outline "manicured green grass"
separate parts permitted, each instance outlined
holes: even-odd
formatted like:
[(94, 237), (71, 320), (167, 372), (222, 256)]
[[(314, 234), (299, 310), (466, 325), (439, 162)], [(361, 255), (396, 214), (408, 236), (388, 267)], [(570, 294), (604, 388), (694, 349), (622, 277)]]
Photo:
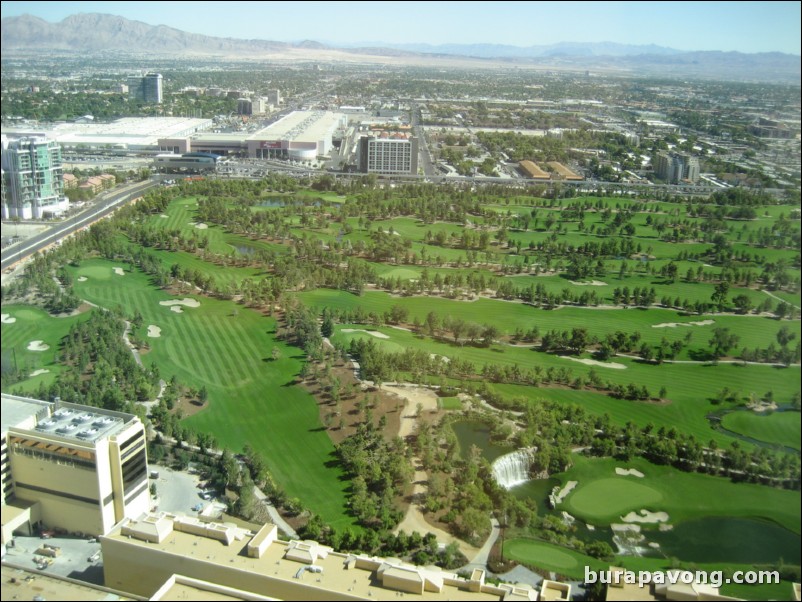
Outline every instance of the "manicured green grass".
[[(274, 338), (275, 320), (230, 302), (201, 297), (199, 308), (185, 308), (177, 314), (158, 302), (173, 299), (167, 293), (152, 286), (146, 275), (137, 271), (118, 276), (112, 273), (113, 263), (94, 259), (73, 270), (73, 276), (91, 275), (86, 282), (76, 282), (75, 288), (78, 295), (104, 307), (122, 307), (129, 315), (138, 310), (145, 319), (140, 336), (151, 344), (151, 351), (143, 356), (143, 362), (156, 364), (165, 378), (176, 375), (181, 383), (197, 388), (205, 385), (210, 395), (207, 407), (186, 421), (197, 430), (212, 432), (221, 444), (233, 450), (241, 450), (246, 443), (261, 452), (278, 484), (335, 527), (352, 526), (354, 521), (346, 515), (344, 474), (333, 463), (335, 448), (319, 422), (317, 405), (313, 397), (293, 383), (301, 367), (302, 353)], [(146, 331), (150, 323), (161, 328), (160, 338), (147, 338)], [(274, 346), (280, 351), (280, 360), (271, 360)]]
[(767, 415), (744, 411), (738, 411), (726, 415), (722, 421), (722, 426), (730, 430), (758, 440), (781, 445), (799, 450), (801, 446), (800, 439), (802, 430), (801, 428), (800, 413), (791, 411), (771, 413)]
[[(352, 310), (360, 306), (367, 311), (382, 315), (395, 305), (408, 309), (410, 321), (417, 317), (422, 322), (430, 311), (435, 312), (441, 319), (447, 316), (458, 316), (468, 322), (479, 324), (493, 324), (505, 334), (513, 334), (517, 328), (527, 331), (537, 325), (542, 335), (551, 330), (569, 330), (573, 328), (586, 328), (589, 334), (601, 338), (618, 330), (630, 333), (637, 329), (643, 341), (655, 345), (665, 338), (670, 342), (683, 339), (690, 332), (692, 338), (688, 350), (703, 352), (707, 350), (715, 328), (728, 328), (740, 337), (736, 352), (745, 347), (753, 348), (758, 347), (765, 348), (776, 341), (776, 333), (785, 325), (800, 338), (800, 321), (787, 322), (754, 316), (719, 315), (713, 316), (684, 316), (673, 310), (653, 309), (602, 309), (567, 307), (552, 311), (540, 309), (525, 304), (493, 299), (479, 298), (473, 301), (464, 301), (422, 296), (400, 297), (383, 292), (369, 291), (360, 296), (343, 291), (327, 289), (318, 289), (298, 294), (303, 302), (322, 311), (324, 307)], [(656, 327), (667, 324), (697, 322), (713, 320), (711, 324), (700, 326)], [(678, 359), (689, 359), (687, 349)]]
[(597, 516), (622, 515), (632, 509), (655, 507), (662, 501), (662, 494), (653, 488), (639, 483), (632, 480), (616, 477), (607, 479), (600, 479), (587, 484), (571, 495), (571, 507), (586, 516)]
[[(13, 386), (14, 390), (19, 389), (30, 391), (37, 389), (41, 383), (50, 384), (63, 369), (55, 360), (59, 352), (61, 340), (68, 332), (72, 325), (89, 317), (89, 312), (69, 317), (54, 317), (38, 307), (19, 305), (5, 305), (1, 311), (16, 320), (12, 323), (2, 323), (2, 351), (4, 360), (27, 370), (29, 374), (37, 370), (47, 370), (47, 372), (31, 377)], [(45, 351), (34, 351), (27, 348), (34, 341), (41, 341), (50, 348)]]
[[(800, 534), (800, 492), (778, 489), (749, 483), (734, 483), (725, 478), (680, 471), (671, 467), (655, 465), (637, 457), (625, 463), (610, 458), (597, 459), (574, 454), (574, 466), (567, 471), (556, 476), (564, 483), (570, 480), (579, 482), (560, 507), (586, 521), (599, 526), (621, 521), (619, 517), (628, 512), (643, 509), (667, 512), (673, 525), (688, 519), (716, 516), (763, 519), (774, 522), (796, 534)], [(615, 467), (634, 468), (645, 474), (644, 478), (616, 475)], [(633, 497), (628, 501), (625, 495), (619, 495), (615, 489), (616, 482), (620, 483), (621, 491), (632, 491)], [(615, 496), (612, 501), (607, 501), (606, 496)], [(630, 487), (637, 484), (636, 490)]]
[(462, 404), (461, 400), (457, 397), (439, 397), (438, 402), (441, 409), (448, 410), (458, 410), (462, 409)]
[[(504, 544), (504, 556), (530, 566), (555, 572), (568, 578), (583, 580), (586, 566), (595, 571), (607, 570), (611, 565), (620, 566), (632, 571), (666, 572), (674, 567), (671, 559), (639, 556), (617, 556), (614, 561), (608, 563), (591, 557), (573, 550), (542, 541), (521, 537), (507, 540)], [(791, 583), (784, 581), (776, 584), (747, 585), (723, 583), (720, 589), (721, 594), (748, 600), (791, 600)], [(748, 571), (758, 568), (750, 565), (727, 563), (681, 563), (680, 567), (688, 570), (721, 571), (724, 577), (731, 576), (735, 570)]]
[[(630, 421), (641, 427), (651, 423), (657, 427), (674, 428), (694, 436), (705, 443), (714, 438), (720, 445), (729, 446), (734, 440), (732, 436), (713, 430), (705, 416), (720, 407), (712, 404), (718, 392), (725, 386), (745, 397), (752, 393), (759, 395), (772, 388), (776, 399), (786, 403), (798, 389), (798, 368), (778, 369), (767, 366), (684, 364), (647, 365), (624, 357), (614, 357), (612, 363), (623, 365), (626, 369), (612, 369), (602, 366), (589, 366), (558, 356), (534, 351), (528, 347), (516, 347), (498, 344), (487, 348), (464, 345), (418, 336), (408, 331), (385, 327), (374, 329), (388, 338), (376, 338), (363, 332), (342, 333), (343, 328), (366, 328), (358, 325), (339, 325), (332, 339), (348, 345), (351, 339), (371, 337), (381, 348), (394, 353), (409, 348), (450, 358), (460, 358), (472, 362), (478, 374), (486, 363), (528, 369), (539, 365), (544, 371), (550, 368), (570, 368), (574, 377), (579, 375), (588, 376), (592, 369), (604, 380), (625, 385), (632, 383), (646, 386), (653, 395), (657, 395), (661, 387), (666, 387), (669, 404), (662, 404), (616, 399), (594, 392), (516, 385), (492, 384), (492, 388), (509, 397), (519, 397), (535, 401), (545, 398), (564, 403), (577, 403), (593, 414), (611, 414), (614, 424), (623, 425)], [(604, 316), (615, 312), (603, 312)]]
[(571, 578), (583, 579), (585, 566), (589, 566), (594, 570), (605, 570), (609, 564), (578, 552), (549, 543), (541, 541), (521, 538), (504, 541), (504, 556), (522, 563), (555, 572)]

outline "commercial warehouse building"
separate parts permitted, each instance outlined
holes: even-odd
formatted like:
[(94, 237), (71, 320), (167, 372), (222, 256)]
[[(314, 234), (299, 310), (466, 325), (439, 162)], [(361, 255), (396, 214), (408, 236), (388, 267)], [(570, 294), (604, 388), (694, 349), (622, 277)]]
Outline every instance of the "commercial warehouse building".
[(236, 154), (243, 154), (249, 157), (263, 159), (284, 158), (297, 161), (310, 161), (330, 153), (335, 132), (346, 125), (346, 115), (328, 111), (295, 111), (262, 129), (251, 133), (236, 132), (224, 133), (202, 133), (181, 139), (177, 137), (160, 139), (159, 146), (161, 150), (173, 152), (203, 152), (221, 155)]
[(2, 394), (2, 542), (6, 543), (17, 529), (29, 533), (42, 526), (96, 535), (104, 534), (126, 517), (136, 517), (149, 510), (150, 498), (148, 478), (145, 432), (142, 422), (135, 415), (57, 401), (53, 403)]
[(34, 126), (26, 125), (10, 127), (3, 127), (2, 132), (10, 137), (33, 136), (46, 136), (66, 149), (80, 148), (102, 150), (159, 151), (159, 139), (186, 138), (213, 126), (214, 122), (210, 119), (175, 117), (154, 117), (136, 118), (132, 117), (119, 119), (108, 123), (61, 123), (48, 126)]

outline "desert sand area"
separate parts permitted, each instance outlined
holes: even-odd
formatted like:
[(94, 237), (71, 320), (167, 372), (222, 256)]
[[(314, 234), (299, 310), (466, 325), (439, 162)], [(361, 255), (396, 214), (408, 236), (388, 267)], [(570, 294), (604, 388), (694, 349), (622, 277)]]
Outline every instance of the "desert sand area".
[(85, 276), (79, 276), (77, 279), (78, 282), (84, 282), (88, 280), (89, 279)]
[[(407, 387), (395, 385), (382, 385), (381, 389), (399, 396), (406, 400), (398, 434), (401, 439), (413, 434), (417, 421), (416, 413), (418, 404), (422, 406), (421, 411), (437, 411), (437, 395), (433, 390), (423, 387)], [(472, 558), (478, 554), (479, 549), (469, 545), (450, 534), (429, 524), (422, 513), (416, 501), (412, 501), (404, 518), (396, 528), (395, 533), (403, 531), (407, 533), (417, 532), (423, 535), (430, 533), (435, 534), (440, 542), (455, 543), (459, 546), (460, 551), (468, 558)], [(413, 479), (413, 500), (419, 499), (425, 494), (428, 477), (427, 473), (419, 469), (421, 461), (417, 458), (413, 458), (412, 462), (416, 468)]]

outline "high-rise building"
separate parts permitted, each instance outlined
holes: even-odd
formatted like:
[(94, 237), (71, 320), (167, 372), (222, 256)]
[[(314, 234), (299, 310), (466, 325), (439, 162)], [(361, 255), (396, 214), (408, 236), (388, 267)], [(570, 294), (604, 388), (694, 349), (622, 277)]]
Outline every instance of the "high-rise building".
[(699, 162), (698, 157), (679, 153), (664, 153), (658, 153), (654, 166), (655, 173), (662, 179), (671, 184), (677, 184), (684, 180), (694, 182), (699, 179)]
[(69, 207), (68, 199), (63, 195), (64, 189), (61, 148), (58, 143), (43, 136), (35, 136), (12, 139), (2, 136), (2, 167), (4, 183), (4, 192), (2, 200), (2, 218), (38, 219), (43, 217), (60, 215)]
[(240, 115), (249, 116), (253, 114), (253, 101), (249, 98), (239, 98), (237, 101), (237, 113)]
[(280, 90), (276, 89), (274, 90), (268, 90), (266, 95), (268, 103), (274, 106), (277, 106), (281, 104), (281, 97)]
[(358, 153), (359, 171), (366, 173), (391, 174), (417, 174), (418, 166), (418, 139), (414, 137), (408, 138), (377, 138), (369, 136), (360, 138)]
[(143, 77), (144, 100), (146, 103), (153, 104), (161, 104), (163, 100), (163, 76), (158, 73), (148, 73)]
[(57, 401), (53, 403), (2, 394), (2, 466), (3, 544), (19, 529), (30, 532), (43, 526), (96, 535), (105, 534), (123, 519), (137, 517), (149, 510), (150, 500), (145, 432), (142, 422), (135, 415)]
[(158, 73), (148, 73), (144, 76), (138, 75), (132, 75), (128, 76), (127, 81), (129, 98), (142, 101), (149, 104), (161, 104), (163, 100), (163, 76)]

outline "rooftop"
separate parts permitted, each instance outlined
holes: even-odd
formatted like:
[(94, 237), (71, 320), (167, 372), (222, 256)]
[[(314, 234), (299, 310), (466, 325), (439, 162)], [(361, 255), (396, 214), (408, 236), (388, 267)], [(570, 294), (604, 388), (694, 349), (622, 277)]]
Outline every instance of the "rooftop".
[(91, 445), (97, 441), (118, 434), (135, 416), (131, 414), (120, 413), (93, 407), (61, 402), (53, 403), (2, 394), (2, 415), (3, 433), (12, 428), (18, 431), (25, 431), (49, 438), (53, 437), (71, 440)]
[(264, 139), (279, 140), (318, 141), (328, 135), (340, 122), (343, 117), (342, 114), (326, 111), (294, 111), (278, 121), (251, 135), (249, 139), (259, 140)]
[(207, 119), (176, 117), (146, 117), (142, 118), (130, 117), (106, 123), (74, 123), (42, 124), (34, 126), (16, 126), (2, 129), (2, 133), (13, 137), (34, 133), (43, 134), (65, 146), (73, 146), (79, 144), (93, 145), (104, 144), (121, 144), (138, 147), (158, 146), (157, 141), (161, 138), (183, 137), (211, 126), (213, 120)]
[[(108, 601), (117, 600), (138, 600), (142, 598), (115, 593), (109, 589), (49, 574), (45, 574), (3, 564), (2, 568), (3, 600), (72, 600), (79, 601), (104, 600)], [(189, 598), (193, 599), (205, 599), (203, 598)]]
[[(226, 524), (202, 523), (196, 519), (165, 513), (145, 516), (135, 521), (131, 520), (101, 538), (101, 542), (109, 540), (140, 548), (143, 554), (160, 552), (249, 573), (255, 573), (272, 581), (271, 592), (253, 592), (262, 595), (286, 594), (298, 586), (343, 594), (355, 598), (380, 600), (398, 596), (400, 592), (416, 592), (416, 598), (424, 600), (508, 600), (512, 594), (529, 599), (534, 592), (526, 587), (484, 585), (484, 571), (468, 580), (436, 567), (419, 567), (397, 560), (332, 552), (330, 548), (311, 541), (251, 541), (261, 538), (244, 529)], [(155, 535), (153, 524), (170, 521), (173, 528)], [(273, 532), (269, 524), (260, 533)], [(137, 553), (132, 549), (126, 557)]]
[(28, 421), (35, 422), (36, 414), (48, 412), (52, 404), (48, 402), (21, 397), (10, 395), (3, 393), (1, 397), (2, 403), (0, 414), (3, 434), (7, 432), (9, 428), (18, 426)]

